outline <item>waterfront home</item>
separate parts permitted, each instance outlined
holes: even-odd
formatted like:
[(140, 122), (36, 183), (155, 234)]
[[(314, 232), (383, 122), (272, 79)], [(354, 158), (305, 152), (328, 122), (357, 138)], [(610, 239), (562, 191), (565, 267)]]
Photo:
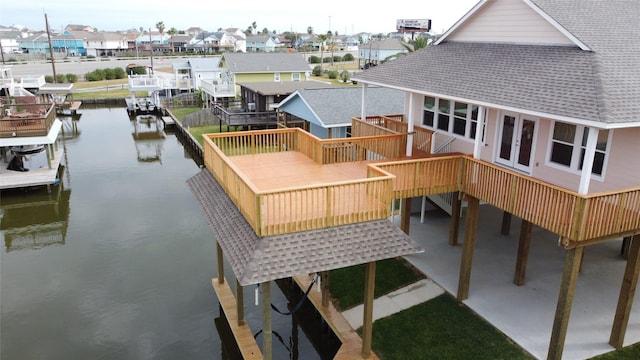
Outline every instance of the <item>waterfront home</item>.
[[(607, 342), (619, 350), (625, 343), (625, 335), (629, 322), (640, 263), (638, 258), (640, 225), (640, 162), (634, 159), (640, 152), (640, 45), (638, 41), (640, 8), (636, 1), (532, 0), (482, 0), (429, 47), (357, 74), (352, 78), (363, 84), (365, 94), (370, 86), (383, 86), (403, 91), (406, 97), (404, 119), (410, 129), (422, 128), (434, 131), (432, 150), (441, 146), (449, 152), (464, 153), (456, 182), (467, 203), (467, 218), (457, 294), (459, 301), (469, 297), (476, 220), (480, 202), (504, 211), (503, 221), (513, 216), (522, 219), (521, 240), (516, 258), (515, 285), (524, 285), (532, 224), (558, 235), (558, 244), (567, 251), (555, 316), (549, 337), (548, 359), (562, 358), (578, 275), (585, 250), (591, 245), (613, 241), (621, 242), (628, 260)], [(421, 177), (430, 178), (445, 174), (422, 172)], [(458, 214), (459, 200), (454, 200), (453, 213)], [(407, 193), (407, 198), (415, 196), (416, 191)], [(449, 241), (456, 243), (455, 235)]]
[[(325, 87), (316, 89), (306, 88), (300, 88), (281, 101), (278, 106), (282, 123), (289, 124), (298, 121), (304, 121), (304, 128), (315, 136), (322, 139), (343, 138), (351, 136), (352, 117), (361, 116), (362, 102), (362, 90), (358, 87)], [(383, 115), (392, 116), (404, 113), (404, 92), (382, 87), (371, 87), (369, 91), (367, 115)]]

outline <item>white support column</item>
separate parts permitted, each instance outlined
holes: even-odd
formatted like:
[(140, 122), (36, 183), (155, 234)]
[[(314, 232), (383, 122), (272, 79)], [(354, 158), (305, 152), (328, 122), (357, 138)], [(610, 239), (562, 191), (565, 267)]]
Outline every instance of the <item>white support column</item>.
[(486, 120), (485, 117), (485, 106), (479, 106), (478, 111), (478, 116), (476, 129), (473, 155), (474, 159), (479, 159), (480, 157), (483, 144), (483, 140), (482, 138)]
[(407, 118), (408, 126), (408, 130), (407, 128), (408, 133), (406, 147), (406, 156), (412, 156), (413, 138), (414, 126), (415, 121), (414, 101), (416, 94), (411, 93), (409, 94), (408, 113), (408, 120)]
[(582, 168), (579, 187), (578, 192), (580, 194), (587, 194), (589, 189), (590, 182), (597, 143), (599, 129), (593, 127), (589, 127), (588, 136)]
[(367, 100), (367, 95), (368, 85), (363, 83), (362, 86), (362, 103), (361, 112), (360, 116), (362, 121), (365, 121), (366, 119), (366, 113), (367, 103), (366, 98)]

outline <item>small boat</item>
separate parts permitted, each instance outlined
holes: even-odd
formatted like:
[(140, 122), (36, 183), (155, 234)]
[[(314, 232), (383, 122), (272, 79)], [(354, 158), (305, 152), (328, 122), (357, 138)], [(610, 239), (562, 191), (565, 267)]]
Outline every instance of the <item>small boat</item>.
[(20, 146), (12, 146), (11, 149), (12, 152), (17, 155), (29, 155), (39, 153), (45, 150), (44, 145), (22, 145)]

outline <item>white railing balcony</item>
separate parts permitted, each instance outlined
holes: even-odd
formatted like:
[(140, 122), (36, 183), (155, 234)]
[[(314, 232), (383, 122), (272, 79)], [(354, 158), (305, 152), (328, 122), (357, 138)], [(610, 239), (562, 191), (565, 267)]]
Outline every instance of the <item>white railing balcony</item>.
[(24, 88), (38, 88), (38, 89), (46, 83), (44, 75), (36, 76), (32, 76), (29, 75), (21, 77), (20, 82), (20, 86)]

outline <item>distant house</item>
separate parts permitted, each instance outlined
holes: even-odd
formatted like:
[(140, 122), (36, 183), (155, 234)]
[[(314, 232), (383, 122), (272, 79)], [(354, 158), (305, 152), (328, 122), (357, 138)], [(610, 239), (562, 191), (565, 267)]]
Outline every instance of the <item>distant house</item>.
[(173, 47), (173, 51), (179, 53), (188, 51), (187, 50), (187, 46), (189, 42), (195, 37), (191, 35), (173, 35), (170, 39), (170, 43)]
[(185, 70), (186, 74), (185, 75), (193, 80), (193, 84), (195, 89), (202, 88), (202, 80), (217, 80), (221, 78), (221, 72), (224, 71), (220, 66), (221, 56), (211, 56), (209, 57), (188, 57), (184, 63), (174, 63), (173, 67), (176, 71), (180, 69)]
[(131, 37), (121, 33), (101, 31), (97, 32), (73, 31), (71, 33), (75, 39), (82, 39), (84, 46), (84, 53), (79, 55), (106, 56), (114, 56), (120, 53), (126, 52), (130, 50), (131, 42), (130, 44)]
[(276, 43), (272, 37), (268, 35), (256, 35), (252, 36), (248, 36), (246, 40), (247, 48), (247, 52), (274, 52), (276, 49)]
[(73, 24), (69, 24), (63, 29), (66, 31), (74, 32), (78, 31), (91, 32), (95, 32), (97, 31), (94, 27), (85, 25)]
[(301, 54), (297, 53), (275, 53), (223, 53), (221, 66), (229, 70), (235, 78), (236, 83), (258, 82), (273, 81), (271, 82), (300, 81), (305, 81), (309, 79), (310, 75), (310, 67)]
[(257, 82), (239, 83), (240, 89), (241, 99), (243, 107), (251, 111), (274, 111), (278, 104), (294, 92), (300, 89), (327, 88), (335, 86), (326, 83), (317, 81), (275, 82), (270, 81), (268, 82)]
[[(290, 121), (301, 119), (308, 123), (305, 127), (310, 133), (322, 139), (333, 138), (342, 138), (350, 136), (351, 119), (362, 115), (362, 90), (357, 87), (326, 87), (322, 88), (300, 88), (279, 103), (278, 110)], [(404, 95), (402, 91), (379, 87), (368, 88), (368, 98), (367, 115), (395, 115), (404, 113)]]
[(358, 47), (358, 60), (360, 68), (367, 68), (371, 66), (375, 66), (400, 53), (404, 53), (408, 51), (402, 44), (401, 39), (384, 39), (379, 41), (371, 41)]
[(2, 46), (2, 51), (5, 53), (14, 53), (23, 51), (19, 45), (19, 41), (22, 37), (22, 32), (17, 30), (8, 28), (4, 28), (0, 33), (0, 43)]

